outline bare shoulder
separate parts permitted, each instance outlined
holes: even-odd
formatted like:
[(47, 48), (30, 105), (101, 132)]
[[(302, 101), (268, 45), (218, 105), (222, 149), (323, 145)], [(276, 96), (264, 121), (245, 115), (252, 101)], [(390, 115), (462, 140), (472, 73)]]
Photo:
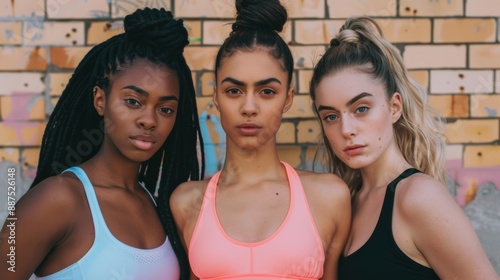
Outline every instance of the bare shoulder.
[(206, 188), (210, 180), (210, 178), (202, 180), (196, 181), (188, 181), (181, 184), (174, 190), (170, 198), (170, 204), (174, 213), (174, 215), (180, 211), (182, 212), (187, 211), (190, 209), (199, 209), (203, 200), (205, 193)]
[(351, 198), (349, 189), (346, 183), (339, 177), (331, 173), (320, 173), (302, 170), (296, 170), (302, 182), (304, 190), (309, 201), (317, 205), (321, 205), (326, 208), (337, 207), (346, 207), (350, 204)]

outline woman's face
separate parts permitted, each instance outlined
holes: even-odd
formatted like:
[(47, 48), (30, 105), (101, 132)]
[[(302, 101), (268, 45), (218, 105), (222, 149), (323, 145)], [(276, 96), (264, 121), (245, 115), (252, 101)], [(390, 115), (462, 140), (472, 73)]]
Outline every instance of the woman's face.
[(315, 106), (318, 111), (322, 124), (324, 132), (336, 156), (350, 168), (357, 169), (367, 167), (382, 157), (389, 146), (394, 144), (393, 125), (399, 118), (401, 114), (401, 95), (395, 92), (389, 100), (384, 84), (378, 80), (374, 79), (371, 75), (352, 68), (347, 68), (326, 76), (318, 85), (316, 89), (316, 95)]
[(179, 85), (178, 78), (175, 72), (168, 68), (156, 65), (143, 60), (138, 60), (134, 64), (112, 76), (109, 95), (107, 95), (99, 88), (94, 95), (94, 105), (97, 111), (105, 119), (105, 139), (103, 144), (117, 150), (121, 155), (130, 160), (138, 163), (148, 160), (160, 149), (172, 130), (175, 123), (179, 97)]
[(233, 143), (241, 149), (246, 150), (258, 149), (271, 141), (275, 142), (275, 136), (281, 124), (282, 114), (291, 107), (293, 96), (293, 90), (289, 90), (288, 74), (283, 68), (280, 61), (273, 57), (264, 48), (251, 51), (237, 51), (230, 56), (223, 59), (217, 74), (217, 79), (213, 97), (215, 105), (220, 109), (221, 123), (225, 131), (228, 144)]

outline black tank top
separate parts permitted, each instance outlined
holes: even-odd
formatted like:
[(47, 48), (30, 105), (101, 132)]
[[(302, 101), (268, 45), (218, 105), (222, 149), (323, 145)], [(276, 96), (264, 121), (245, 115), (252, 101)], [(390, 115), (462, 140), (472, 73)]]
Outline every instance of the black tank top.
[(406, 280), (421, 279), (440, 279), (432, 269), (419, 264), (411, 259), (403, 253), (396, 243), (392, 231), (392, 217), (396, 185), (403, 179), (421, 171), (411, 168), (406, 170), (388, 185), (379, 219), (375, 228), (372, 234), (366, 243), (358, 250), (346, 257), (342, 254), (339, 261), (339, 280), (353, 280), (382, 279), (386, 280), (391, 279), (402, 279)]

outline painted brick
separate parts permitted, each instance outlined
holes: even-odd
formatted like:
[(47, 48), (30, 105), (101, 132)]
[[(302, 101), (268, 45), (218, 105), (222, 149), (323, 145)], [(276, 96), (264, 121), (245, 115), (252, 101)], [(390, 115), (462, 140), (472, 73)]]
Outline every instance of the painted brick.
[[(96, 0), (92, 1), (84, 0), (47, 0), (47, 7), (46, 11), (49, 19), (80, 19), (84, 18), (88, 19), (93, 18), (98, 18), (109, 17), (109, 1), (103, 0)], [(116, 1), (116, 3), (127, 3), (130, 1)], [(128, 10), (131, 12), (134, 10)]]
[(466, 16), (470, 17), (477, 16), (479, 17), (484, 16), (491, 16), (500, 17), (500, 2), (496, 0), (475, 0), (471, 1), (465, 1), (466, 3), (466, 7), (465, 12)]
[(301, 163), (301, 148), (297, 146), (278, 146), (277, 149), (278, 156), (280, 160), (285, 162), (292, 166), (292, 167), (297, 168)]
[(211, 114), (218, 114), (218, 113), (213, 104), (213, 98), (211, 97), (207, 97), (203, 96), (203, 97), (198, 96), (196, 99), (197, 107), (199, 116), (201, 114), (203, 110), (208, 110), (207, 112)]
[(184, 25), (188, 32), (188, 36), (190, 43), (190, 45), (197, 45), (201, 44), (202, 37), (201, 32), (201, 28), (202, 24), (201, 21), (193, 20), (184, 20)]
[(412, 42), (425, 43), (429, 43), (431, 40), (432, 31), (431, 30), (431, 21), (428, 19), (398, 19), (393, 18), (389, 19), (376, 19), (381, 28), (384, 36), (387, 40), (393, 43), (408, 43)]
[(12, 163), (19, 163), (19, 149), (15, 148), (0, 148), (0, 161), (3, 162), (8, 161)]
[(500, 71), (496, 70), (495, 73), (495, 93), (500, 93)]
[(465, 118), (469, 116), (468, 103), (469, 99), (469, 95), (460, 95), (454, 94), (452, 95), (429, 95), (429, 101), (432, 107), (436, 109), (442, 117), (449, 118)]
[(500, 44), (482, 44), (480, 45), (470, 45), (469, 50), (469, 58), (470, 68), (500, 68)]
[(2, 0), (0, 3), (0, 18), (29, 18), (33, 19), (39, 17), (44, 17), (45, 13), (45, 1), (41, 0), (35, 0), (37, 1), (29, 0), (15, 0), (17, 1)]
[(295, 20), (295, 41), (299, 44), (329, 44), (330, 40), (337, 34), (339, 30), (342, 26), (344, 22), (343, 20)]
[(72, 75), (72, 73), (50, 73), (48, 74), (49, 84), (49, 92), (50, 96), (60, 96), (62, 93)]
[(45, 86), (42, 80), (42, 74), (36, 73), (0, 73), (0, 85), (2, 85), (0, 88), (0, 95), (23, 94), (41, 94), (45, 90)]
[(111, 16), (114, 18), (122, 18), (138, 9), (141, 9), (146, 7), (153, 8), (159, 8), (157, 9), (163, 8), (170, 12), (171, 9), (170, 0), (165, 0), (143, 1), (123, 1), (115, 0), (109, 1), (109, 0), (105, 2), (111, 2)]
[(297, 128), (297, 141), (299, 144), (310, 143), (316, 144), (320, 138), (321, 134), (321, 128), (317, 120), (303, 120), (298, 123)]
[(80, 62), (83, 58), (88, 52), (92, 48), (88, 47), (51, 47), (50, 50), (51, 64), (61, 69), (75, 69)]
[(57, 103), (59, 99), (59, 97), (51, 97), (50, 99), (50, 103), (46, 104), (47, 107), (46, 108), (47, 112), (51, 113), (53, 109)]
[(500, 168), (500, 157), (497, 155), (500, 155), (500, 145), (474, 145), (472, 146), (466, 146), (464, 153), (464, 167), (473, 167), (475, 168), (499, 166)]
[(313, 70), (299, 70), (298, 73), (298, 93), (303, 94), (309, 94), (310, 90), (310, 82), (313, 74)]
[(471, 107), (470, 111), (471, 113), (471, 117), (481, 117), (496, 118), (500, 117), (500, 95), (496, 94), (490, 95), (472, 95), (470, 103), (471, 103)]
[(231, 21), (203, 21), (203, 44), (208, 45), (221, 45), (228, 36), (231, 31)]
[(202, 73), (200, 78), (201, 90), (201, 95), (206, 96), (212, 96), (213, 94), (215, 83), (215, 76), (213, 71), (209, 71), (211, 72), (204, 72)]
[(207, 70), (214, 71), (215, 58), (219, 47), (205, 47), (195, 46), (189, 47), (185, 48), (184, 55), (187, 63), (192, 71), (203, 70)]
[(445, 93), (472, 93), (476, 94), (483, 93), (491, 93), (494, 91), (493, 86), (493, 71), (481, 70), (431, 70), (431, 76), (430, 90), (432, 94)]
[(382, 0), (378, 1), (362, 0), (327, 0), (327, 6), (328, 4), (330, 18), (347, 18), (353, 16), (363, 16), (367, 15), (375, 17), (380, 16), (396, 16), (396, 6), (397, 8), (396, 0)]
[(47, 70), (46, 53), (46, 49), (37, 47), (0, 47), (0, 70), (24, 70), (32, 71)]
[(45, 120), (45, 103), (42, 95), (11, 95), (9, 96), (0, 96), (1, 116), (2, 121), (16, 121), (39, 120)]
[(38, 166), (39, 155), (40, 153), (40, 148), (24, 148), (21, 153), (21, 156), (20, 161), (24, 169), (32, 168)]
[(0, 146), (40, 146), (42, 137), (46, 124), (43, 122), (21, 121), (17, 122), (7, 121), (2, 121), (0, 124), (0, 131), (2, 131), (2, 136), (0, 139)]
[(416, 17), (424, 17), (431, 16), (429, 17), (440, 16), (448, 17), (455, 16), (463, 16), (463, 0), (432, 1), (424, 1), (404, 0), (400, 0), (399, 7), (399, 14), (403, 17), (411, 16)]
[(0, 45), (18, 45), (22, 44), (22, 23), (20, 22), (0, 22)]
[(466, 45), (410, 45), (405, 47), (403, 58), (408, 69), (423, 68), (466, 68)]
[(286, 118), (313, 118), (315, 117), (312, 105), (312, 101), (309, 95), (295, 95), (294, 98), (291, 108), (284, 114), (285, 119)]
[(175, 16), (181, 18), (234, 18), (236, 11), (234, 1), (228, 0), (185, 0), (183, 1), (175, 1), (174, 6)]
[(499, 119), (473, 120), (465, 120), (461, 119), (463, 120), (458, 120), (452, 123), (447, 123), (445, 133), (448, 143), (490, 143), (499, 139)]
[(445, 161), (451, 161), (458, 160), (462, 163), (463, 157), (464, 145), (446, 145), (445, 152)]
[(413, 71), (409, 71), (409, 75), (419, 84), (426, 89), (430, 88), (429, 87), (429, 72), (425, 70), (411, 70)]
[(281, 1), (281, 2), (287, 10), (289, 18), (325, 18), (325, 0), (311, 0), (305, 1), (287, 0)]
[(296, 142), (295, 135), (295, 124), (292, 122), (282, 122), (276, 136), (276, 140), (278, 144), (291, 144)]
[(114, 36), (124, 32), (123, 25), (123, 21), (95, 21), (90, 23), (90, 26), (87, 31), (87, 44), (91, 45), (95, 45), (100, 43)]
[(494, 42), (496, 38), (496, 19), (468, 19), (462, 18), (460, 19), (435, 19), (433, 32), (434, 36), (434, 42), (439, 43), (449, 43), (472, 42)]
[(45, 22), (41, 25), (24, 24), (23, 27), (24, 45), (29, 46), (47, 46), (52, 45), (60, 46), (83, 45), (85, 36), (84, 32), (84, 22), (80, 21), (72, 21), (70, 22)]
[(291, 46), (290, 48), (294, 58), (295, 66), (298, 70), (305, 68), (312, 69), (313, 67), (324, 53), (326, 49), (325, 50), (325, 46)]

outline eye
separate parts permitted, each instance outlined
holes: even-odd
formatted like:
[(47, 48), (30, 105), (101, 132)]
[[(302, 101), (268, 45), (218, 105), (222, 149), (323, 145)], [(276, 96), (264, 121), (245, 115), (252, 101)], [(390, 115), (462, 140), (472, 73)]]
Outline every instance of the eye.
[(361, 106), (363, 107), (360, 107), (356, 109), (356, 113), (363, 113), (367, 112), (369, 108), (365, 106)]
[(166, 114), (174, 114), (175, 112), (175, 110), (169, 107), (162, 107), (158, 109), (161, 113)]
[(272, 95), (276, 94), (276, 91), (275, 91), (271, 89), (263, 89), (261, 92), (262, 94), (267, 96), (268, 95)]
[(135, 99), (130, 98), (123, 100), (126, 101), (124, 102), (133, 107), (139, 107), (141, 105), (140, 102)]
[(241, 91), (237, 88), (230, 88), (225, 91), (228, 95), (236, 95), (240, 93)]
[(328, 122), (332, 122), (338, 119), (338, 116), (334, 114), (330, 114), (323, 117), (324, 122), (325, 121)]

